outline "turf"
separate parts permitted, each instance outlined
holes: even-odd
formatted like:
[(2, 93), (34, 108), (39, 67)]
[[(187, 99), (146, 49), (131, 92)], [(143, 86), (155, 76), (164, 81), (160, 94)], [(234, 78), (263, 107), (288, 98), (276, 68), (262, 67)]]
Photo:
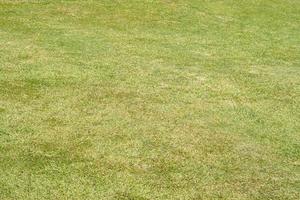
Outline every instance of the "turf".
[(300, 199), (300, 0), (136, 0), (100, 0), (75, 1), (71, 0), (0, 0), (0, 199), (129, 199), (133, 200), (152, 199)]

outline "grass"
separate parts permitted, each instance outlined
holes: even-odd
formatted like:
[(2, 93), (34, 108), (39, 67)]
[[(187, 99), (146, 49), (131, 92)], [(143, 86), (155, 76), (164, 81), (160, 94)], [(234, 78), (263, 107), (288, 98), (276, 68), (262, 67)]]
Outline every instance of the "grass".
[(300, 0), (294, 0), (201, 0), (149, 0), (145, 1), (77, 0), (0, 0), (0, 199), (7, 199), (243, 199), (300, 199), (300, 12)]

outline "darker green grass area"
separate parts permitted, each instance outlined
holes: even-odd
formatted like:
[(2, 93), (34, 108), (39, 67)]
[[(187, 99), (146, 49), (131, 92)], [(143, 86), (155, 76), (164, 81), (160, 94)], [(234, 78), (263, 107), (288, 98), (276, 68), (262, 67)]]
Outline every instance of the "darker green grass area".
[(212, 0), (198, 1), (194, 0), (112, 1), (79, 1), (75, 0), (17, 1), (3, 0), (0, 4), (0, 199), (192, 199), (299, 199), (300, 177), (300, 140), (299, 136), (300, 124), (300, 56), (300, 5), (298, 0), (238, 0), (216, 1)]

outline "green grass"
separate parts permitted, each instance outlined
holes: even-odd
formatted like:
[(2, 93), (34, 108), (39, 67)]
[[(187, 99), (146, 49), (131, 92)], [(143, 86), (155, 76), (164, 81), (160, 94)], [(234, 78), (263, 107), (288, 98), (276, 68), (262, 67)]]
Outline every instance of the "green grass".
[(0, 0), (0, 199), (129, 199), (134, 200), (157, 199), (195, 199), (300, 199), (300, 0), (127, 0), (86, 0)]

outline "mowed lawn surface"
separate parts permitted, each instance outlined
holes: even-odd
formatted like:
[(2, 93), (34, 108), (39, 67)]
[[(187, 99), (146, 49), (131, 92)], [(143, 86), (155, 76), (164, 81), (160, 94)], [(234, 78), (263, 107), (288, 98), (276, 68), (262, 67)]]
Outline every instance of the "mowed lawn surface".
[(129, 199), (134, 200), (157, 199), (165, 200), (183, 199), (300, 199), (300, 0), (294, 0), (131, 0), (72, 1), (68, 0), (1, 0), (0, 5), (0, 199)]

